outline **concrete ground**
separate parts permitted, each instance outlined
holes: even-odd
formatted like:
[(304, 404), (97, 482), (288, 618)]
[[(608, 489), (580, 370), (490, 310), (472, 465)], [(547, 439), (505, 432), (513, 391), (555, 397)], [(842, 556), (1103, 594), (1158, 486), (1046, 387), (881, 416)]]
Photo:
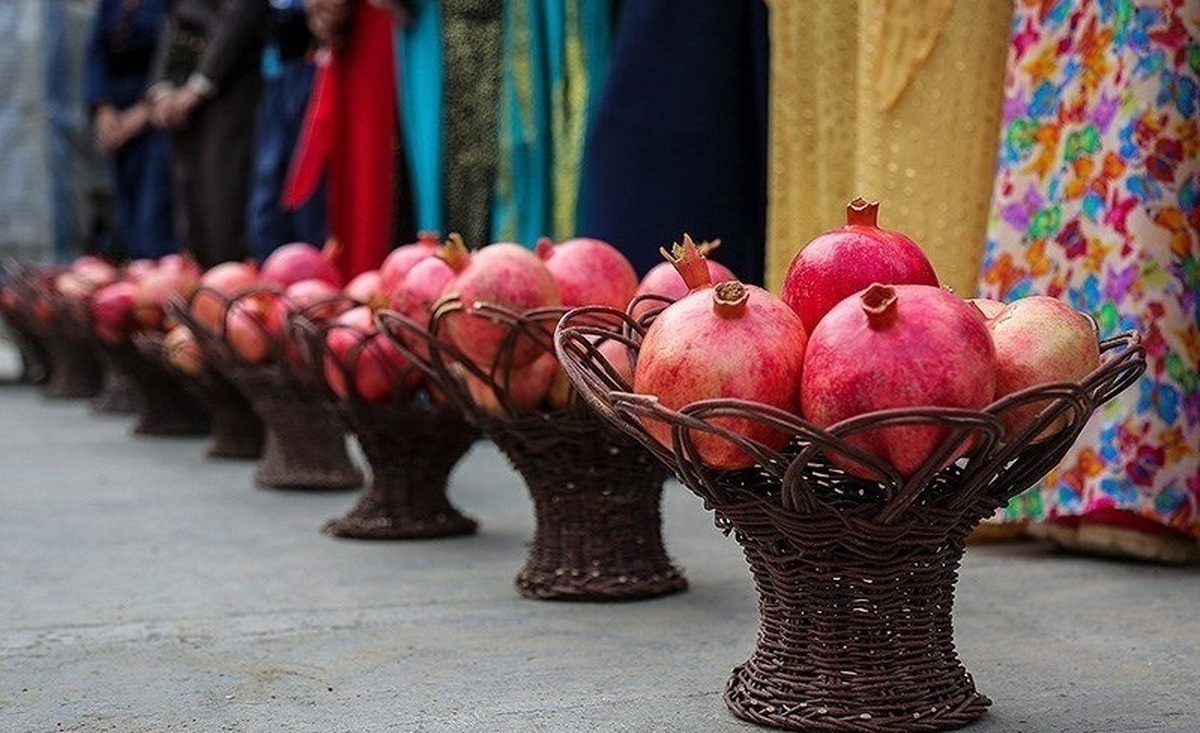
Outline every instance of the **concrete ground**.
[[(252, 489), (249, 463), (206, 461), (200, 439), (131, 439), (129, 418), (97, 417), (80, 402), (47, 402), (29, 387), (0, 387), (0, 731), (346, 731), (727, 731), (755, 729), (727, 713), (720, 696), (727, 673), (753, 648), (757, 604), (738, 547), (713, 528), (699, 501), (675, 483), (668, 486), (664, 508), (667, 545), (692, 580), (689, 593), (619, 606), (532, 602), (517, 597), (512, 584), (531, 530), (530, 504), (518, 479), (489, 445), (477, 445), (454, 476), (452, 494), (463, 509), (481, 520), (482, 532), (471, 538), (412, 543), (337, 542), (318, 533), (321, 523), (352, 505), (353, 495), (302, 495)], [(1200, 732), (1200, 571), (1063, 556), (1034, 543), (971, 549), (959, 584), (956, 623), (961, 656), (995, 706), (972, 730), (976, 733)]]

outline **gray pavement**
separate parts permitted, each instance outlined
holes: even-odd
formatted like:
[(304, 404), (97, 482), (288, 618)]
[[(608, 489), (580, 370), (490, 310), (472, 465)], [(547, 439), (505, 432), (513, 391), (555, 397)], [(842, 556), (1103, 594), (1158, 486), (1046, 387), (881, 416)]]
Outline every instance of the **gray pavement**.
[[(744, 731), (756, 728), (729, 715), (720, 698), (726, 675), (752, 649), (757, 619), (755, 597), (736, 544), (715, 530), (698, 500), (676, 484), (669, 485), (664, 504), (666, 544), (692, 580), (689, 593), (619, 606), (523, 601), (511, 586), (531, 529), (531, 509), (522, 485), (490, 445), (478, 444), (454, 476), (452, 494), (462, 508), (482, 521), (475, 538), (384, 544), (332, 540), (318, 533), (321, 522), (346, 510), (354, 496), (293, 494), (252, 489), (249, 464), (205, 460), (200, 439), (132, 439), (129, 418), (95, 417), (79, 402), (46, 402), (29, 387), (1, 387), (0, 392), (0, 731), (348, 731)], [(995, 706), (971, 731), (975, 733), (1094, 732), (1200, 733), (1200, 571), (1064, 556), (1035, 543), (971, 549), (959, 584), (956, 626), (961, 656)]]

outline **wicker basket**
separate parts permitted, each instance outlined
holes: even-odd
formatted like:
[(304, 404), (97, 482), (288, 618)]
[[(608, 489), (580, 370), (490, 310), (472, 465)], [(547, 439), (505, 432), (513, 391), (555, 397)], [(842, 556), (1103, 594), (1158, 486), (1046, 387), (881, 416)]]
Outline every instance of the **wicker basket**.
[[(358, 372), (364, 356), (382, 357), (374, 335), (349, 327), (330, 324), (321, 325), (301, 316), (292, 319), (292, 334), (302, 345), (301, 354), (315, 381), (326, 383), (326, 371), (341, 378), (341, 396), (329, 393), (348, 429), (355, 435), (372, 475), (366, 493), (344, 517), (328, 522), (324, 532), (336, 537), (377, 540), (423, 539), (474, 534), (478, 523), (462, 514), (446, 497), (449, 475), (479, 437), (478, 431), (464, 421), (458, 411), (444, 404), (436, 405), (419, 385), (419, 374), (412, 369), (379, 357), (371, 366), (382, 368), (391, 394), (364, 395), (359, 390)], [(350, 347), (341, 351), (329, 348), (327, 336), (338, 329)]]
[(94, 412), (116, 414), (135, 414), (137, 410), (137, 400), (136, 393), (129, 379), (113, 363), (110, 357), (101, 350), (100, 356), (103, 367), (103, 383), (100, 393), (93, 398), (90, 406)]
[[(43, 383), (48, 377), (49, 367), (46, 348), (38, 331), (33, 325), (27, 310), (28, 304), (23, 301), (20, 290), (15, 284), (9, 286), (8, 297), (0, 297), (0, 316), (8, 327), (21, 354), (26, 370), (26, 378), (35, 383)], [(6, 271), (6, 275), (11, 283), (13, 275)]]
[(72, 311), (72, 307), (61, 298), (47, 296), (51, 306), (52, 316), (47, 323), (38, 327), (39, 339), (45, 349), (50, 372), (49, 377), (41, 386), (42, 394), (48, 398), (63, 399), (73, 399), (94, 397), (101, 391), (103, 377), (103, 369), (90, 331)]
[[(173, 299), (167, 306), (169, 314), (193, 332), (206, 360), (245, 397), (261, 420), (266, 431), (263, 450), (254, 474), (255, 484), (267, 488), (310, 491), (344, 491), (359, 488), (363, 477), (347, 454), (344, 428), (333, 405), (305, 371), (292, 367), (291, 344), (275, 340), (271, 342), (271, 361), (260, 364), (248, 364), (229, 348), (222, 329), (215, 333), (201, 325), (192, 317), (189, 304)], [(224, 322), (236, 299), (222, 303)], [(220, 297), (202, 288), (194, 296)]]
[(171, 364), (164, 351), (164, 339), (159, 333), (134, 335), (135, 346), (149, 359), (153, 360), (172, 375), (194, 401), (205, 409), (209, 416), (211, 438), (205, 453), (209, 457), (218, 459), (255, 460), (261, 456), (265, 437), (262, 422), (244, 396), (228, 381), (208, 364), (199, 375), (186, 374)]
[[(761, 620), (756, 648), (748, 661), (734, 669), (725, 691), (725, 702), (736, 715), (762, 724), (795, 730), (875, 733), (950, 730), (982, 716), (991, 701), (978, 692), (954, 649), (952, 611), (957, 572), (970, 530), (997, 507), (1049, 471), (1067, 451), (1093, 410), (1133, 382), (1145, 367), (1144, 353), (1133, 333), (1104, 343), (1104, 365), (1081, 383), (1046, 385), (1002, 400), (981, 412), (943, 408), (867, 414), (823, 431), (784, 411), (737, 400), (708, 400), (672, 412), (648, 397), (634, 394), (591, 344), (598, 337), (624, 340), (634, 358), (644, 328), (616, 310), (589, 308), (571, 311), (560, 325), (555, 338), (560, 360), (576, 388), (598, 414), (644, 444), (714, 511), (718, 528), (732, 533), (743, 548), (757, 587)], [(849, 433), (904, 423), (922, 423), (947, 427), (946, 441), (909, 480), (844, 440)], [(717, 471), (701, 464), (693, 440), (693, 432), (719, 435), (743, 447), (758, 459), (755, 467), (738, 471)], [(712, 424), (714, 417), (747, 417), (795, 435), (782, 454)], [(1004, 436), (999, 413), (1033, 401), (1046, 406), (1038, 419), (1018, 436)], [(840, 455), (876, 469), (879, 481), (859, 479), (833, 466), (830, 457)], [(672, 426), (673, 446), (664, 448), (644, 431), (642, 420), (660, 420)], [(964, 445), (972, 446), (965, 456), (946, 468), (940, 467)]]
[[(619, 601), (660, 596), (685, 590), (688, 584), (682, 572), (674, 566), (663, 545), (659, 505), (666, 472), (641, 446), (578, 406), (550, 411), (515, 409), (495, 377), (498, 371), (483, 372), (437, 335), (440, 323), (459, 306), (451, 300), (438, 307), (428, 331), (393, 313), (382, 312), (376, 317), (382, 331), (392, 336), (442, 395), (498, 446), (526, 483), (534, 504), (535, 530), (527, 559), (516, 579), (517, 590), (526, 598), (544, 600)], [(519, 338), (531, 337), (549, 348), (548, 333), (561, 311), (533, 311), (519, 316), (491, 308), (484, 317), (508, 320), (512, 335), (502, 352), (501, 361)], [(468, 369), (492, 388), (506, 408), (503, 414), (485, 411), (476, 404), (457, 369)]]
[(181, 384), (164, 365), (142, 353), (131, 342), (118, 345), (102, 344), (103, 349), (114, 368), (126, 378), (134, 389), (137, 408), (137, 421), (133, 430), (134, 434), (145, 436), (186, 436), (205, 435), (209, 433), (209, 414), (184, 389)]

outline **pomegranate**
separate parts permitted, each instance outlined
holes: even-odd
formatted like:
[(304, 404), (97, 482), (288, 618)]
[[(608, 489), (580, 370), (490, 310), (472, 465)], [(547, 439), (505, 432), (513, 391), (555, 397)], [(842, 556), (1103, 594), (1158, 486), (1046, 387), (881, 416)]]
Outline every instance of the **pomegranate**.
[(255, 266), (244, 262), (226, 262), (217, 265), (205, 272), (200, 281), (200, 288), (191, 301), (192, 314), (201, 325), (215, 333), (220, 332), (226, 307), (230, 299), (254, 286), (258, 281)]
[(169, 362), (180, 371), (191, 376), (198, 376), (204, 371), (205, 361), (195, 336), (186, 326), (177, 325), (165, 336), (163, 344), (164, 351)]
[(423, 260), (434, 255), (438, 250), (440, 235), (435, 232), (420, 232), (417, 242), (400, 246), (391, 251), (380, 266), (381, 289), (387, 296), (393, 296), (408, 272), (414, 265)]
[(310, 244), (299, 242), (283, 245), (270, 254), (262, 263), (260, 276), (263, 282), (286, 287), (303, 280), (312, 279), (319, 279), (341, 289), (343, 283), (343, 277), (333, 262), (341, 249), (337, 239), (330, 238), (324, 248), (320, 250)]
[(326, 334), (327, 352), (324, 363), (325, 378), (331, 389), (343, 400), (350, 397), (345, 373), (354, 375), (354, 397), (365, 402), (374, 403), (389, 401), (394, 396), (397, 383), (405, 392), (415, 388), (420, 380), (420, 375), (387, 337), (377, 332), (371, 308), (360, 306), (341, 314)]
[(284, 292), (285, 307), (290, 313), (303, 315), (317, 322), (327, 321), (347, 309), (349, 305), (338, 288), (323, 280), (309, 279), (292, 284)]
[(353, 278), (346, 286), (343, 292), (349, 298), (360, 304), (368, 306), (374, 311), (387, 305), (388, 297), (381, 288), (381, 276), (379, 270), (369, 270), (361, 273)]
[(879, 204), (856, 198), (847, 207), (847, 226), (824, 233), (808, 243), (793, 259), (785, 276), (781, 298), (798, 313), (810, 334), (825, 314), (845, 298), (864, 289), (873, 283), (938, 285), (937, 275), (918, 245), (902, 233), (881, 228), (877, 224)]
[(637, 274), (632, 265), (619, 250), (606, 242), (597, 239), (585, 238), (570, 239), (556, 245), (547, 237), (537, 243), (536, 252), (552, 275), (559, 289), (563, 307), (598, 305), (624, 310), (633, 298), (638, 286)]
[(125, 273), (126, 277), (136, 282), (157, 269), (157, 264), (154, 260), (148, 259), (137, 259), (131, 261), (125, 265)]
[(101, 288), (92, 296), (89, 306), (95, 331), (102, 340), (115, 344), (124, 342), (128, 339), (134, 324), (133, 311), (138, 293), (138, 285), (128, 281), (120, 281)]
[[(974, 308), (954, 294), (937, 287), (922, 285), (886, 285), (877, 283), (830, 309), (811, 335), (805, 360), (801, 398), (804, 416), (821, 428), (866, 413), (894, 408), (949, 407), (981, 410), (990, 403), (995, 390), (996, 358), (987, 327)], [(906, 478), (922, 466), (948, 435), (947, 428), (928, 425), (907, 425), (856, 432), (847, 441), (887, 462)], [(831, 460), (849, 472), (869, 478), (876, 477), (868, 468), (836, 454)], [(948, 465), (969, 447), (967, 440)]]
[[(694, 248), (703, 256), (707, 264), (709, 283), (717, 283), (736, 280), (736, 276), (725, 266), (709, 258), (707, 254), (719, 247), (719, 241), (695, 243), (685, 233), (682, 244), (672, 244), (672, 256), (666, 257), (669, 261), (661, 263), (650, 270), (642, 280), (635, 292), (635, 296), (652, 295), (674, 301), (684, 297), (691, 289), (679, 272), (670, 260), (679, 258), (689, 248)], [(662, 307), (662, 303), (654, 301), (640, 302), (630, 314), (636, 319), (653, 309)]]
[[(417, 325), (427, 326), (435, 303), (449, 284), (469, 263), (471, 255), (458, 235), (452, 234), (446, 243), (440, 248), (436, 257), (428, 257), (415, 264), (405, 276), (391, 297), (391, 308)], [(428, 347), (422, 338), (408, 339), (412, 352), (423, 358), (428, 358)]]
[[(537, 409), (547, 399), (556, 373), (560, 372), (557, 361), (551, 353), (544, 353), (529, 364), (506, 373), (503, 368), (497, 369), (494, 378), (498, 386), (503, 389), (507, 397), (507, 404), (515, 413)], [(494, 415), (503, 416), (509, 412), (491, 384), (479, 379), (460, 367), (460, 373), (463, 377), (473, 402), (484, 411)]]
[(149, 329), (162, 329), (165, 321), (165, 306), (168, 300), (174, 296), (186, 299), (194, 293), (199, 284), (199, 275), (191, 267), (165, 268), (160, 267), (144, 276), (137, 285), (137, 297), (134, 314), (140, 326)]
[(227, 342), (234, 352), (249, 363), (264, 363), (272, 356), (272, 345), (283, 338), (285, 311), (276, 294), (263, 292), (241, 298), (233, 302), (226, 315), (224, 336)]
[(95, 256), (85, 255), (74, 260), (68, 268), (70, 272), (87, 282), (93, 291), (97, 288), (116, 281), (119, 276), (118, 269), (106, 261)]
[[(642, 341), (633, 381), (634, 392), (656, 396), (663, 406), (676, 410), (701, 399), (734, 398), (754, 401), (790, 411), (797, 408), (807, 335), (799, 318), (783, 302), (765, 290), (733, 280), (698, 289), (667, 307), (653, 322)], [(722, 438), (697, 431), (691, 434), (702, 462), (719, 470), (749, 467), (754, 459), (739, 447)], [(712, 423), (775, 449), (781, 448), (789, 437), (747, 418), (713, 418)], [(670, 426), (648, 417), (643, 422), (649, 434), (666, 447), (672, 445)]]
[(54, 278), (54, 290), (60, 295), (72, 300), (81, 301), (86, 299), (99, 288), (104, 286), (85, 278), (73, 272), (68, 271), (60, 274)]
[[(444, 320), (446, 337), (474, 362), (486, 368), (492, 364), (510, 337), (510, 327), (478, 313), (477, 305), (483, 303), (494, 304), (519, 314), (533, 308), (561, 305), (561, 298), (553, 277), (539, 258), (529, 250), (512, 243), (493, 243), (473, 253), (468, 263), (447, 286), (444, 295), (459, 297), (463, 310), (451, 314)], [(543, 351), (542, 347), (527, 337), (518, 337), (512, 345), (511, 366), (520, 367), (532, 363)]]
[[(634, 373), (628, 350), (623, 342), (610, 339), (606, 339), (597, 343), (599, 337), (589, 337), (599, 353), (599, 357), (605, 360), (614, 372), (624, 382), (623, 389), (629, 391), (634, 381)], [(554, 376), (549, 393), (549, 404), (556, 409), (564, 409), (569, 405), (573, 391), (570, 380), (565, 371), (560, 368)]]
[[(1097, 334), (1093, 322), (1060, 300), (1047, 296), (1029, 296), (1007, 305), (989, 324), (997, 361), (995, 395), (997, 399), (1033, 386), (1055, 382), (1078, 382), (1100, 366), (1100, 359)], [(1008, 437), (1014, 436), (1033, 421), (1051, 400), (1042, 400), (1009, 410), (1001, 414)], [(1044, 438), (1065, 426), (1065, 417), (1047, 427), (1037, 438)]]
[(191, 255), (186, 253), (180, 254), (169, 254), (162, 257), (157, 261), (156, 265), (157, 269), (178, 272), (184, 272), (189, 273), (198, 279), (202, 274), (202, 270), (199, 265)]

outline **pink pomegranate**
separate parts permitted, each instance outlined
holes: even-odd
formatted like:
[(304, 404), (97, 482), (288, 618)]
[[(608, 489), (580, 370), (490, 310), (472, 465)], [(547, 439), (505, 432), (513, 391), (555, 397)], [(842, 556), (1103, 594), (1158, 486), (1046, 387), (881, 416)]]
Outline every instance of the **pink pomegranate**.
[[(708, 258), (708, 254), (719, 246), (719, 241), (695, 243), (686, 233), (681, 244), (677, 243), (673, 244), (671, 253), (662, 250), (668, 261), (655, 266), (644, 277), (635, 292), (635, 296), (652, 295), (674, 301), (684, 297), (691, 289), (671, 261), (680, 257), (687, 248), (694, 248), (705, 258), (708, 275), (708, 283), (715, 283), (736, 280), (736, 276), (725, 266)], [(651, 301), (639, 303), (630, 314), (635, 318), (639, 318), (648, 311), (663, 306), (660, 301)]]
[(187, 253), (180, 253), (178, 254), (169, 254), (162, 257), (157, 261), (156, 265), (157, 269), (179, 272), (188, 272), (198, 279), (202, 274), (202, 269), (192, 256)]
[(373, 310), (385, 307), (388, 301), (388, 297), (381, 288), (382, 279), (379, 270), (369, 270), (361, 273), (353, 278), (346, 286), (343, 291), (344, 295), (358, 303), (369, 307)]
[(124, 269), (126, 277), (136, 282), (157, 269), (158, 265), (154, 260), (148, 259), (135, 259), (126, 264)]
[[(627, 390), (631, 389), (634, 381), (634, 373), (628, 350), (622, 342), (610, 339), (599, 341), (599, 337), (591, 337), (592, 343), (597, 343), (596, 348), (600, 358), (604, 359), (612, 370), (624, 383), (623, 389)], [(555, 409), (564, 409), (570, 405), (573, 387), (567, 374), (560, 367), (554, 376), (549, 393), (549, 405)]]
[[(533, 308), (562, 305), (560, 295), (553, 277), (539, 258), (529, 250), (512, 243), (494, 243), (474, 252), (467, 264), (447, 286), (443, 295), (459, 297), (463, 309), (445, 318), (445, 336), (476, 364), (489, 369), (510, 336), (510, 327), (479, 313), (476, 305), (484, 303), (496, 305), (518, 314)], [(544, 353), (542, 347), (528, 337), (520, 337), (512, 344), (511, 365), (517, 367), (528, 365)]]
[(307, 279), (293, 284), (284, 291), (284, 304), (289, 314), (300, 314), (316, 322), (323, 322), (335, 317), (349, 308), (351, 304), (346, 301), (341, 290), (325, 281), (318, 279)]
[(624, 310), (634, 296), (638, 286), (637, 274), (633, 267), (621, 252), (606, 242), (597, 239), (585, 238), (570, 239), (556, 245), (547, 237), (537, 243), (536, 252), (546, 265), (559, 288), (563, 307), (598, 305)]
[(346, 379), (346, 373), (354, 376), (354, 398), (371, 403), (385, 402), (393, 398), (397, 386), (406, 392), (416, 387), (420, 380), (420, 375), (386, 336), (377, 332), (371, 309), (364, 305), (340, 314), (326, 335), (327, 352), (324, 364), (325, 377), (328, 385), (341, 399), (348, 399), (350, 395)]
[[(535, 410), (547, 399), (555, 376), (559, 371), (557, 360), (551, 353), (544, 353), (531, 363), (506, 373), (502, 368), (497, 370), (494, 378), (499, 386), (504, 390), (512, 410), (518, 412)], [(505, 405), (491, 385), (479, 379), (465, 369), (459, 372), (463, 377), (473, 402), (486, 412), (500, 416), (508, 415)]]
[(97, 334), (102, 340), (114, 344), (122, 343), (129, 338), (134, 325), (133, 311), (138, 293), (138, 285), (128, 281), (120, 281), (101, 288), (91, 297), (89, 306), (93, 325)]
[(137, 297), (134, 312), (140, 327), (157, 330), (163, 328), (165, 320), (165, 306), (170, 298), (175, 297), (186, 299), (194, 293), (199, 284), (199, 276), (196, 271), (189, 267), (169, 268), (160, 267), (144, 276), (137, 284)]
[(986, 298), (973, 298), (966, 301), (975, 306), (986, 320), (990, 321), (1000, 314), (1008, 305), (1003, 302)]
[(226, 316), (224, 336), (231, 349), (243, 359), (252, 364), (268, 362), (272, 354), (272, 345), (279, 342), (283, 337), (285, 311), (277, 295), (265, 292), (241, 298), (233, 302)]
[[(821, 428), (862, 414), (885, 409), (933, 407), (948, 407), (981, 410), (991, 402), (995, 387), (996, 355), (986, 326), (974, 308), (954, 294), (937, 287), (922, 285), (885, 285), (877, 283), (832, 308), (811, 335), (805, 360), (801, 400), (804, 416)], [(927, 425), (906, 425), (858, 432), (847, 438), (848, 442), (886, 461), (906, 478), (920, 468), (949, 434), (946, 428)], [(874, 472), (839, 455), (831, 460), (849, 472), (872, 479)]]
[[(718, 398), (734, 398), (754, 401), (790, 411), (797, 409), (807, 336), (801, 321), (783, 302), (765, 290), (733, 280), (696, 290), (666, 308), (653, 322), (642, 341), (633, 381), (634, 392), (656, 396), (663, 406), (677, 410), (695, 401)], [(754, 459), (742, 449), (718, 436), (696, 432), (691, 433), (701, 460), (712, 468), (735, 469), (752, 465)], [(777, 450), (790, 437), (745, 418), (717, 418), (711, 422)], [(672, 445), (670, 426), (649, 417), (643, 421), (648, 433), (666, 447)]]
[(177, 325), (165, 336), (163, 344), (164, 351), (169, 362), (181, 372), (194, 376), (198, 376), (204, 371), (205, 361), (202, 353), (194, 335), (186, 326)]
[[(425, 258), (412, 267), (392, 295), (391, 308), (415, 324), (428, 327), (433, 307), (449, 284), (470, 261), (471, 254), (457, 235), (452, 235), (440, 249), (437, 256)], [(422, 339), (415, 337), (407, 340), (408, 347), (422, 359), (428, 358), (430, 349)]]
[[(1100, 358), (1097, 334), (1093, 322), (1058, 299), (1047, 296), (1029, 296), (1009, 304), (989, 324), (997, 360), (995, 398), (1000, 398), (1030, 387), (1053, 382), (1078, 382), (1100, 366)], [(1021, 430), (1034, 421), (1051, 400), (1043, 400), (1006, 411), (1001, 414), (1008, 438), (1015, 437)], [(1066, 419), (1060, 419), (1049, 426), (1036, 437), (1043, 438), (1064, 427)]]
[(286, 287), (303, 280), (312, 279), (322, 280), (338, 288), (343, 286), (343, 277), (334, 262), (340, 250), (340, 245), (336, 239), (330, 238), (323, 249), (318, 250), (314, 245), (300, 242), (283, 245), (270, 254), (262, 263), (260, 277), (263, 282)]
[(191, 312), (200, 325), (214, 333), (221, 331), (223, 317), (229, 300), (241, 293), (255, 286), (258, 282), (257, 271), (254, 265), (243, 262), (226, 262), (217, 265), (205, 272), (200, 281), (200, 288), (191, 301)]
[(786, 274), (781, 297), (798, 313), (810, 334), (825, 314), (842, 300), (874, 283), (889, 284), (914, 284), (937, 286), (938, 280), (932, 266), (917, 244), (902, 233), (881, 228), (877, 224), (879, 204), (857, 198), (847, 206), (847, 226), (824, 233), (808, 243), (793, 259)]
[(436, 254), (439, 245), (440, 235), (435, 232), (421, 232), (418, 236), (418, 241), (398, 247), (390, 252), (380, 267), (381, 289), (384, 294), (392, 297), (408, 272), (417, 263)]
[(69, 267), (69, 271), (89, 284), (92, 292), (99, 287), (115, 282), (119, 276), (119, 272), (116, 267), (104, 260), (95, 256), (85, 255), (74, 260)]

